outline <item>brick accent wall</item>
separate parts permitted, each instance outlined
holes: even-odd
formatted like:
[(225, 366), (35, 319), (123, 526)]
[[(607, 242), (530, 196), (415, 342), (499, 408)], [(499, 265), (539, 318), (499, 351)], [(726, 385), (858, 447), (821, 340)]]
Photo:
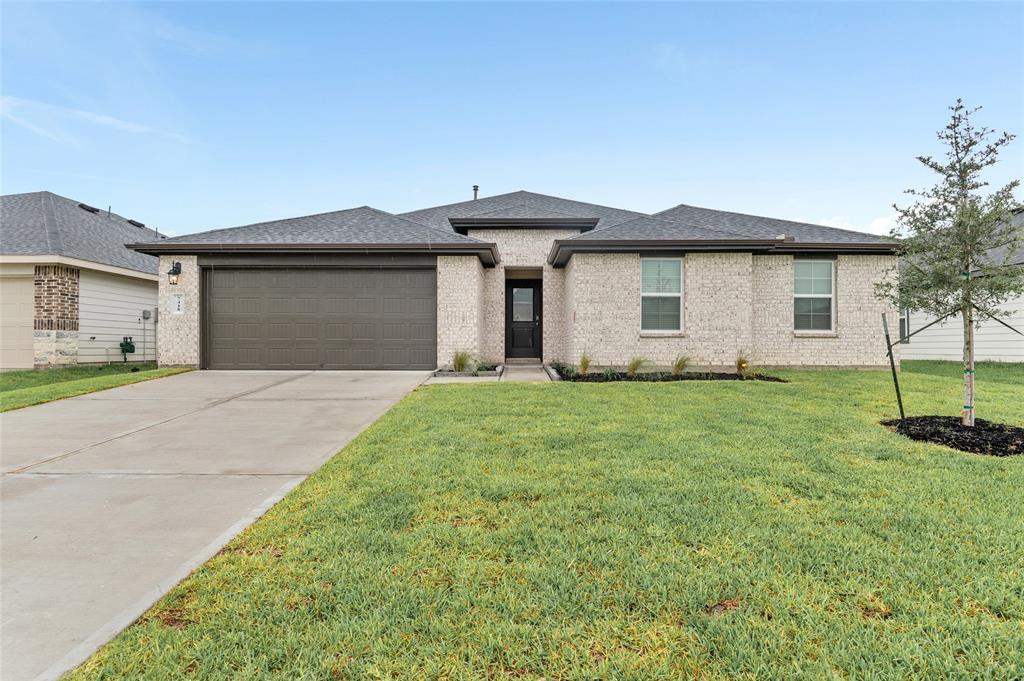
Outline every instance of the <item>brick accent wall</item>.
[[(198, 366), (200, 359), (200, 273), (196, 256), (190, 255), (160, 256), (159, 273), (159, 314), (157, 344), (157, 359), (160, 366)], [(173, 262), (180, 262), (183, 269), (176, 285), (170, 285), (166, 273), (172, 266)], [(177, 312), (178, 296), (180, 296), (181, 312)]]
[(450, 367), (454, 352), (467, 351), (479, 359), (481, 355), (484, 306), (484, 270), (478, 257), (474, 255), (458, 256), (441, 256), (437, 257), (437, 367)]
[(79, 283), (80, 273), (78, 269), (59, 265), (37, 265), (34, 269), (34, 293), (35, 305), (34, 328), (38, 330), (50, 330), (77, 331), (79, 324)]
[(496, 243), (502, 260), (496, 267), (484, 271), (484, 301), (481, 358), (499, 362), (505, 359), (505, 290), (507, 269), (532, 269), (538, 272), (542, 281), (543, 312), (542, 317), (542, 339), (544, 361), (551, 361), (565, 355), (564, 298), (565, 270), (552, 268), (546, 261), (554, 240), (567, 238), (579, 234), (578, 230), (508, 229), (469, 229), (468, 235), (479, 240)]
[(575, 254), (565, 269), (564, 360), (575, 363), (585, 351), (597, 365), (622, 365), (634, 356), (642, 356), (658, 365), (666, 365), (679, 355), (688, 355), (696, 365), (731, 369), (737, 356), (743, 354), (759, 365), (860, 366), (884, 367), (887, 362), (880, 333), (880, 315), (886, 306), (874, 296), (873, 287), (895, 263), (890, 256), (840, 256), (837, 261), (837, 314), (835, 335), (806, 337), (793, 330), (793, 256), (759, 256), (748, 253), (691, 253), (684, 256), (683, 332), (651, 334), (640, 331), (640, 254)]
[(36, 265), (34, 269), (33, 353), (35, 366), (46, 366), (76, 364), (78, 360), (79, 301), (80, 271), (76, 268), (59, 265)]

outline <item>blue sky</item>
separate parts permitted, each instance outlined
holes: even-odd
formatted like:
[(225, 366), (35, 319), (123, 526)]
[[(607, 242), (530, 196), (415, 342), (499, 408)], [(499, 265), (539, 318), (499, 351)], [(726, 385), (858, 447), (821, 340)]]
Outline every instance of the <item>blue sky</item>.
[[(521, 189), (653, 212), (681, 203), (882, 231), (904, 189), (931, 181), (913, 156), (937, 151), (935, 136), (956, 96), (985, 107), (978, 121), (1019, 135), (1024, 129), (1024, 3), (789, 4), (278, 4), (268, 3), (2, 4), (2, 160), (0, 183), (3, 194), (46, 189), (179, 233), (369, 204), (393, 212), (468, 199), (476, 182), (485, 196)], [(1024, 139), (1017, 140), (990, 179), (995, 183), (1024, 175)]]

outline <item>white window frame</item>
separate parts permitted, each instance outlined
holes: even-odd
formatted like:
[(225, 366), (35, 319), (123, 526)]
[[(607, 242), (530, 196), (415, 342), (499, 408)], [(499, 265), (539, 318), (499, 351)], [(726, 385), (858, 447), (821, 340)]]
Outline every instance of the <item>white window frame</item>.
[(898, 331), (900, 335), (899, 343), (904, 344), (909, 344), (910, 342), (909, 338), (903, 337), (910, 334), (910, 310), (907, 308), (901, 308), (898, 317)]
[[(793, 309), (794, 314), (793, 325), (793, 332), (798, 335), (812, 335), (835, 334), (837, 325), (836, 286), (836, 260), (829, 258), (800, 258), (794, 259), (793, 272), (793, 296), (794, 300)], [(796, 312), (795, 303), (796, 298), (830, 298), (830, 329), (797, 329), (795, 325)], [(797, 263), (826, 263), (830, 265), (831, 281), (831, 294), (797, 294), (796, 289), (796, 269)]]
[[(684, 315), (683, 295), (685, 290), (685, 263), (683, 257), (642, 257), (640, 268), (640, 302), (640, 316), (639, 323), (641, 336), (650, 336), (681, 335), (684, 331), (685, 324)], [(679, 303), (679, 329), (644, 329), (642, 311), (644, 297), (660, 297), (677, 298)], [(643, 293), (643, 262), (678, 262), (680, 269), (680, 289), (678, 293)]]

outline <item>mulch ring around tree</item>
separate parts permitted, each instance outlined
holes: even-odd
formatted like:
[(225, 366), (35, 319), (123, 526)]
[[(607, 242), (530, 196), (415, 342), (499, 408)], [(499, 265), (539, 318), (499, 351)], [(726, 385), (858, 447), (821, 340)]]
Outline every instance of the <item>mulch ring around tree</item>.
[(898, 433), (915, 440), (944, 445), (965, 452), (997, 456), (1010, 456), (1024, 454), (1024, 428), (977, 419), (973, 428), (962, 426), (960, 417), (948, 416), (915, 416), (901, 421), (897, 419), (881, 422), (886, 426)]
[(674, 374), (670, 372), (641, 372), (631, 375), (624, 372), (611, 372), (599, 371), (583, 374), (558, 371), (559, 375), (563, 381), (596, 383), (625, 381), (630, 382), (655, 382), (724, 380), (731, 381), (762, 381), (782, 383), (789, 382), (781, 378), (760, 374), (745, 374), (709, 372), (687, 372), (680, 374)]

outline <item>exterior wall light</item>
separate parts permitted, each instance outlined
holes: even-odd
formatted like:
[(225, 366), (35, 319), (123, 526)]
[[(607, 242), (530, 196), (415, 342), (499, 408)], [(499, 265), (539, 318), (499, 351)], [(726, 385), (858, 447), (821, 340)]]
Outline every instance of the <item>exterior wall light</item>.
[(168, 279), (170, 285), (178, 285), (178, 278), (182, 270), (181, 263), (177, 261), (174, 261), (170, 270), (167, 271)]

